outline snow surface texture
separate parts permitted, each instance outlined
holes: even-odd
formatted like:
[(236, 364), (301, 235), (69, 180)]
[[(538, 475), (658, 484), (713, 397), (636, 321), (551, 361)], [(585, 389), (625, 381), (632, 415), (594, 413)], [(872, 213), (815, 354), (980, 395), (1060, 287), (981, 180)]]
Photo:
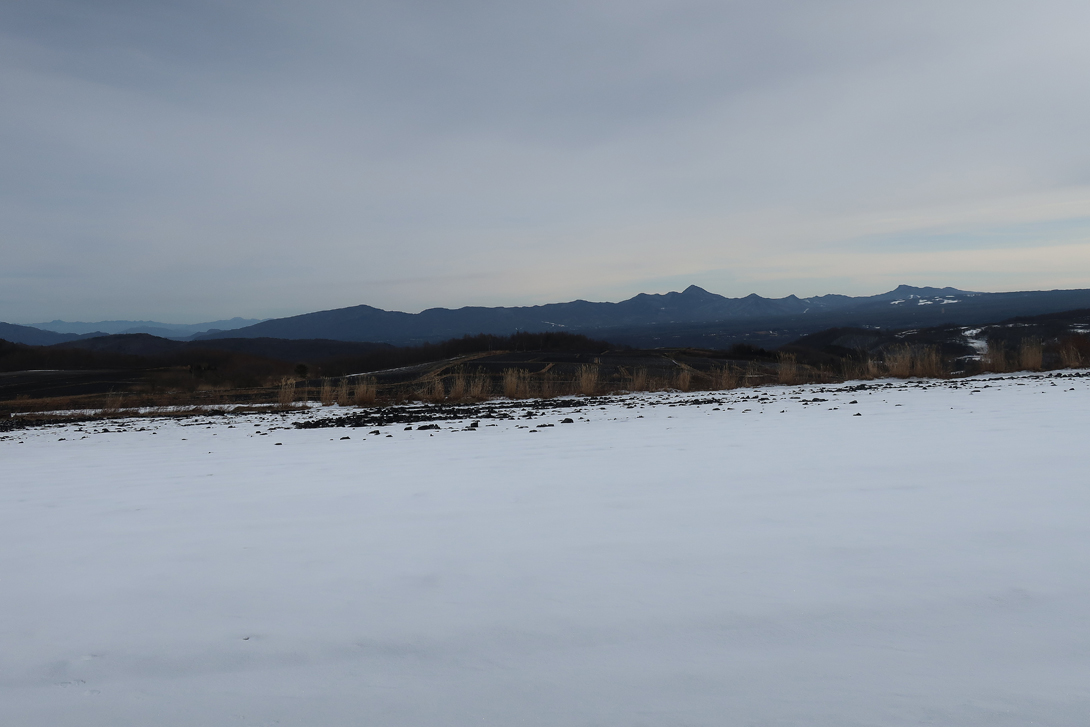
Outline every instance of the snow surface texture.
[(720, 404), (682, 405), (709, 395), (635, 395), (580, 409), (461, 431), (466, 422), (443, 423), (441, 430), (268, 429), (285, 421), (270, 415), (199, 420), (85, 424), (10, 433), (0, 438), (0, 723), (7, 725), (489, 725), (1086, 725), (1090, 709), (1090, 497), (1086, 463), (1090, 377), (1066, 375), (987, 377), (948, 383), (877, 382), (865, 389), (796, 387), (729, 392)]

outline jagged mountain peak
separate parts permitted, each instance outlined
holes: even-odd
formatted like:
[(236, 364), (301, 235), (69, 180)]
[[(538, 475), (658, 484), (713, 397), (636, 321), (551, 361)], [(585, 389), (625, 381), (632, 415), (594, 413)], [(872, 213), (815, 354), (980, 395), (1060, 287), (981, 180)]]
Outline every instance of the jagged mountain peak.
[(708, 291), (696, 285), (690, 285), (682, 291), (682, 295), (705, 297), (713, 297), (718, 298), (719, 296)]

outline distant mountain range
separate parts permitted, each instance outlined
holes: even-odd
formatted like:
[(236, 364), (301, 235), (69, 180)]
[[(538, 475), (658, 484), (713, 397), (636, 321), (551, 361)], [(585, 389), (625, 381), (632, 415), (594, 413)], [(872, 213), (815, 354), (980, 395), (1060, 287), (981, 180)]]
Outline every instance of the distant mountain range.
[(1090, 290), (1001, 293), (981, 293), (948, 288), (902, 286), (881, 295), (857, 297), (830, 295), (802, 298), (792, 295), (782, 298), (766, 298), (756, 295), (730, 299), (692, 285), (681, 292), (642, 294), (618, 303), (572, 302), (523, 307), (468, 307), (457, 309), (434, 308), (413, 314), (384, 310), (364, 305), (269, 320), (229, 332), (201, 334), (196, 339), (255, 337), (287, 338), (323, 338), (408, 345), (440, 341), (467, 334), (486, 333), (506, 335), (516, 331), (536, 332), (554, 330), (584, 333), (613, 342), (643, 347), (666, 346), (722, 346), (781, 328), (790, 338), (832, 326), (904, 327), (934, 325), (943, 322), (989, 322), (1019, 315), (1030, 315), (1090, 307)]
[[(618, 303), (578, 301), (523, 307), (466, 307), (457, 309), (435, 308), (412, 314), (362, 305), (269, 320), (233, 327), (244, 319), (192, 325), (232, 330), (213, 330), (182, 337), (179, 325), (167, 337), (153, 330), (138, 331), (176, 339), (202, 340), (256, 338), (387, 343), (400, 346), (434, 342), (480, 333), (507, 335), (516, 332), (567, 331), (637, 347), (676, 346), (724, 347), (743, 341), (774, 347), (814, 331), (840, 326), (903, 328), (954, 323), (972, 324), (1090, 307), (1090, 290), (1035, 291), (1011, 293), (983, 293), (947, 288), (901, 286), (876, 296), (827, 295), (808, 298), (766, 298), (756, 295), (730, 299), (692, 285), (681, 292), (642, 294)], [(45, 345), (100, 335), (92, 332), (80, 334), (75, 326), (104, 326), (100, 324), (75, 324), (53, 321), (54, 328), (68, 326), (64, 333), (0, 323), (0, 338), (15, 342)], [(153, 322), (116, 321), (110, 324), (136, 324), (123, 329), (128, 332), (162, 326)]]
[(765, 319), (877, 306), (906, 305), (951, 305), (980, 294), (949, 288), (916, 288), (905, 286), (881, 295), (858, 298), (840, 295), (828, 295), (803, 299), (793, 295), (777, 299), (751, 295), (741, 298), (729, 298), (709, 292), (694, 285), (682, 291), (663, 294), (641, 294), (619, 303), (578, 301), (523, 307), (466, 307), (458, 309), (434, 308), (415, 314), (384, 310), (364, 305), (269, 320), (232, 331), (202, 334), (197, 339), (250, 337), (293, 338), (326, 338), (338, 340), (385, 342), (400, 345), (439, 341), (466, 334), (486, 333), (504, 335), (517, 331), (538, 332), (549, 330), (591, 332), (638, 327)]
[(260, 323), (263, 319), (247, 319), (236, 317), (232, 319), (193, 324), (174, 324), (151, 321), (132, 321), (124, 320), (89, 322), (70, 322), (59, 320), (54, 320), (47, 323), (34, 323), (31, 327), (56, 333), (81, 335), (94, 334), (126, 334), (145, 333), (164, 338), (185, 339), (197, 334), (213, 331), (228, 331)]
[(15, 343), (21, 343), (29, 345), (51, 345), (71, 341), (81, 337), (75, 334), (63, 334), (32, 327), (0, 322), (0, 339)]

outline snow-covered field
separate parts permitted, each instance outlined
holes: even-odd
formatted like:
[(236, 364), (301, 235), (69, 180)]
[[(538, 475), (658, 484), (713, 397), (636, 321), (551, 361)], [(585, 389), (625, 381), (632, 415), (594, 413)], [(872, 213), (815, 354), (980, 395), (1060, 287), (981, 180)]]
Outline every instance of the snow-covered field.
[(441, 430), (280, 428), (325, 412), (70, 425), (0, 434), (0, 725), (222, 725), (556, 725), (1086, 725), (1090, 720), (1090, 481), (1086, 457), (1090, 418), (1090, 377), (1065, 374), (983, 378), (946, 383), (870, 382), (866, 388), (770, 388), (724, 394), (643, 394), (521, 418), (440, 423)]

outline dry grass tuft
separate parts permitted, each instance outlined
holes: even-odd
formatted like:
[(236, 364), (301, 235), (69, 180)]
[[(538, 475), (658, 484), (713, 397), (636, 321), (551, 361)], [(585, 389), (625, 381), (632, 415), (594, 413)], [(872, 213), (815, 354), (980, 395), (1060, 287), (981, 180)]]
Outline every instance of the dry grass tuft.
[(888, 375), (897, 378), (907, 378), (913, 376), (913, 352), (911, 347), (907, 345), (899, 345), (891, 348), (884, 353), (884, 360)]
[(493, 388), (493, 384), (490, 377), (482, 373), (478, 373), (468, 380), (466, 396), (470, 399), (480, 401), (486, 400), (492, 396)]
[(377, 385), (374, 379), (370, 377), (358, 378), (354, 389), (354, 401), (357, 406), (366, 407), (373, 406), (377, 398)]
[(530, 392), (529, 372), (523, 369), (505, 369), (503, 373), (503, 386), (504, 396), (510, 399), (520, 399), (529, 398)]
[(757, 386), (761, 384), (766, 375), (761, 370), (760, 365), (755, 361), (748, 361), (743, 377), (743, 386), (748, 387)]
[(867, 358), (863, 367), (865, 375), (860, 378), (874, 379), (884, 377), (884, 372), (881, 363), (875, 359)]
[(917, 377), (928, 378), (945, 378), (947, 375), (939, 349), (935, 346), (924, 346), (916, 350), (913, 365), (913, 375)]
[(866, 367), (864, 363), (857, 362), (849, 359), (846, 359), (840, 362), (840, 378), (846, 381), (865, 378)]
[(1065, 344), (1060, 347), (1059, 353), (1063, 367), (1068, 368), (1081, 368), (1083, 365), (1082, 357), (1078, 348), (1070, 344)]
[(121, 412), (122, 408), (123, 394), (120, 392), (110, 392), (106, 398), (101, 409), (98, 413), (101, 416), (116, 416)]
[(465, 374), (464, 369), (460, 368), (456, 371), (451, 383), (451, 388), (448, 397), (453, 400), (461, 400), (465, 398), (467, 394), (467, 380)]
[(346, 406), (349, 404), (349, 392), (348, 383), (346, 378), (342, 378), (337, 387), (335, 397), (337, 405)]
[(1037, 339), (1024, 339), (1021, 343), (1019, 350), (1019, 362), (1021, 370), (1040, 371), (1043, 365), (1043, 349), (1041, 341)]
[(541, 398), (551, 398), (561, 395), (559, 383), (552, 373), (547, 373), (540, 379), (540, 394)]
[(987, 350), (984, 358), (982, 362), (984, 370), (997, 373), (1004, 373), (1010, 371), (1010, 363), (1004, 346), (1000, 341), (993, 339), (987, 342)]
[(438, 402), (443, 401), (446, 397), (445, 387), (442, 378), (437, 375), (424, 381), (422, 387), (417, 393), (418, 398), (425, 401), (434, 402)]
[(885, 363), (888, 375), (893, 377), (900, 378), (918, 377), (923, 378), (944, 378), (946, 374), (941, 355), (937, 347), (933, 346), (912, 346), (906, 344), (890, 348), (884, 355)]
[(649, 391), (649, 380), (646, 368), (635, 368), (630, 378), (629, 387), (630, 391)]
[(576, 376), (576, 385), (577, 393), (584, 395), (593, 395), (597, 393), (599, 381), (599, 370), (597, 365), (581, 365), (578, 370)]
[(711, 375), (712, 388), (715, 390), (726, 390), (738, 388), (739, 384), (739, 377), (736, 371), (728, 364), (712, 370)]
[(692, 375), (689, 370), (683, 368), (676, 372), (674, 379), (674, 388), (680, 391), (687, 392), (691, 390), (692, 386)]
[(335, 403), (335, 395), (331, 380), (328, 378), (323, 378), (321, 384), (319, 397), (320, 403), (324, 406), (329, 406)]
[(799, 369), (795, 354), (787, 353), (780, 353), (778, 356), (777, 377), (778, 383), (784, 385), (793, 385), (799, 382)]
[(281, 408), (286, 408), (294, 403), (296, 394), (295, 390), (296, 384), (294, 380), (290, 379), (284, 379), (280, 385), (277, 394), (277, 401)]

